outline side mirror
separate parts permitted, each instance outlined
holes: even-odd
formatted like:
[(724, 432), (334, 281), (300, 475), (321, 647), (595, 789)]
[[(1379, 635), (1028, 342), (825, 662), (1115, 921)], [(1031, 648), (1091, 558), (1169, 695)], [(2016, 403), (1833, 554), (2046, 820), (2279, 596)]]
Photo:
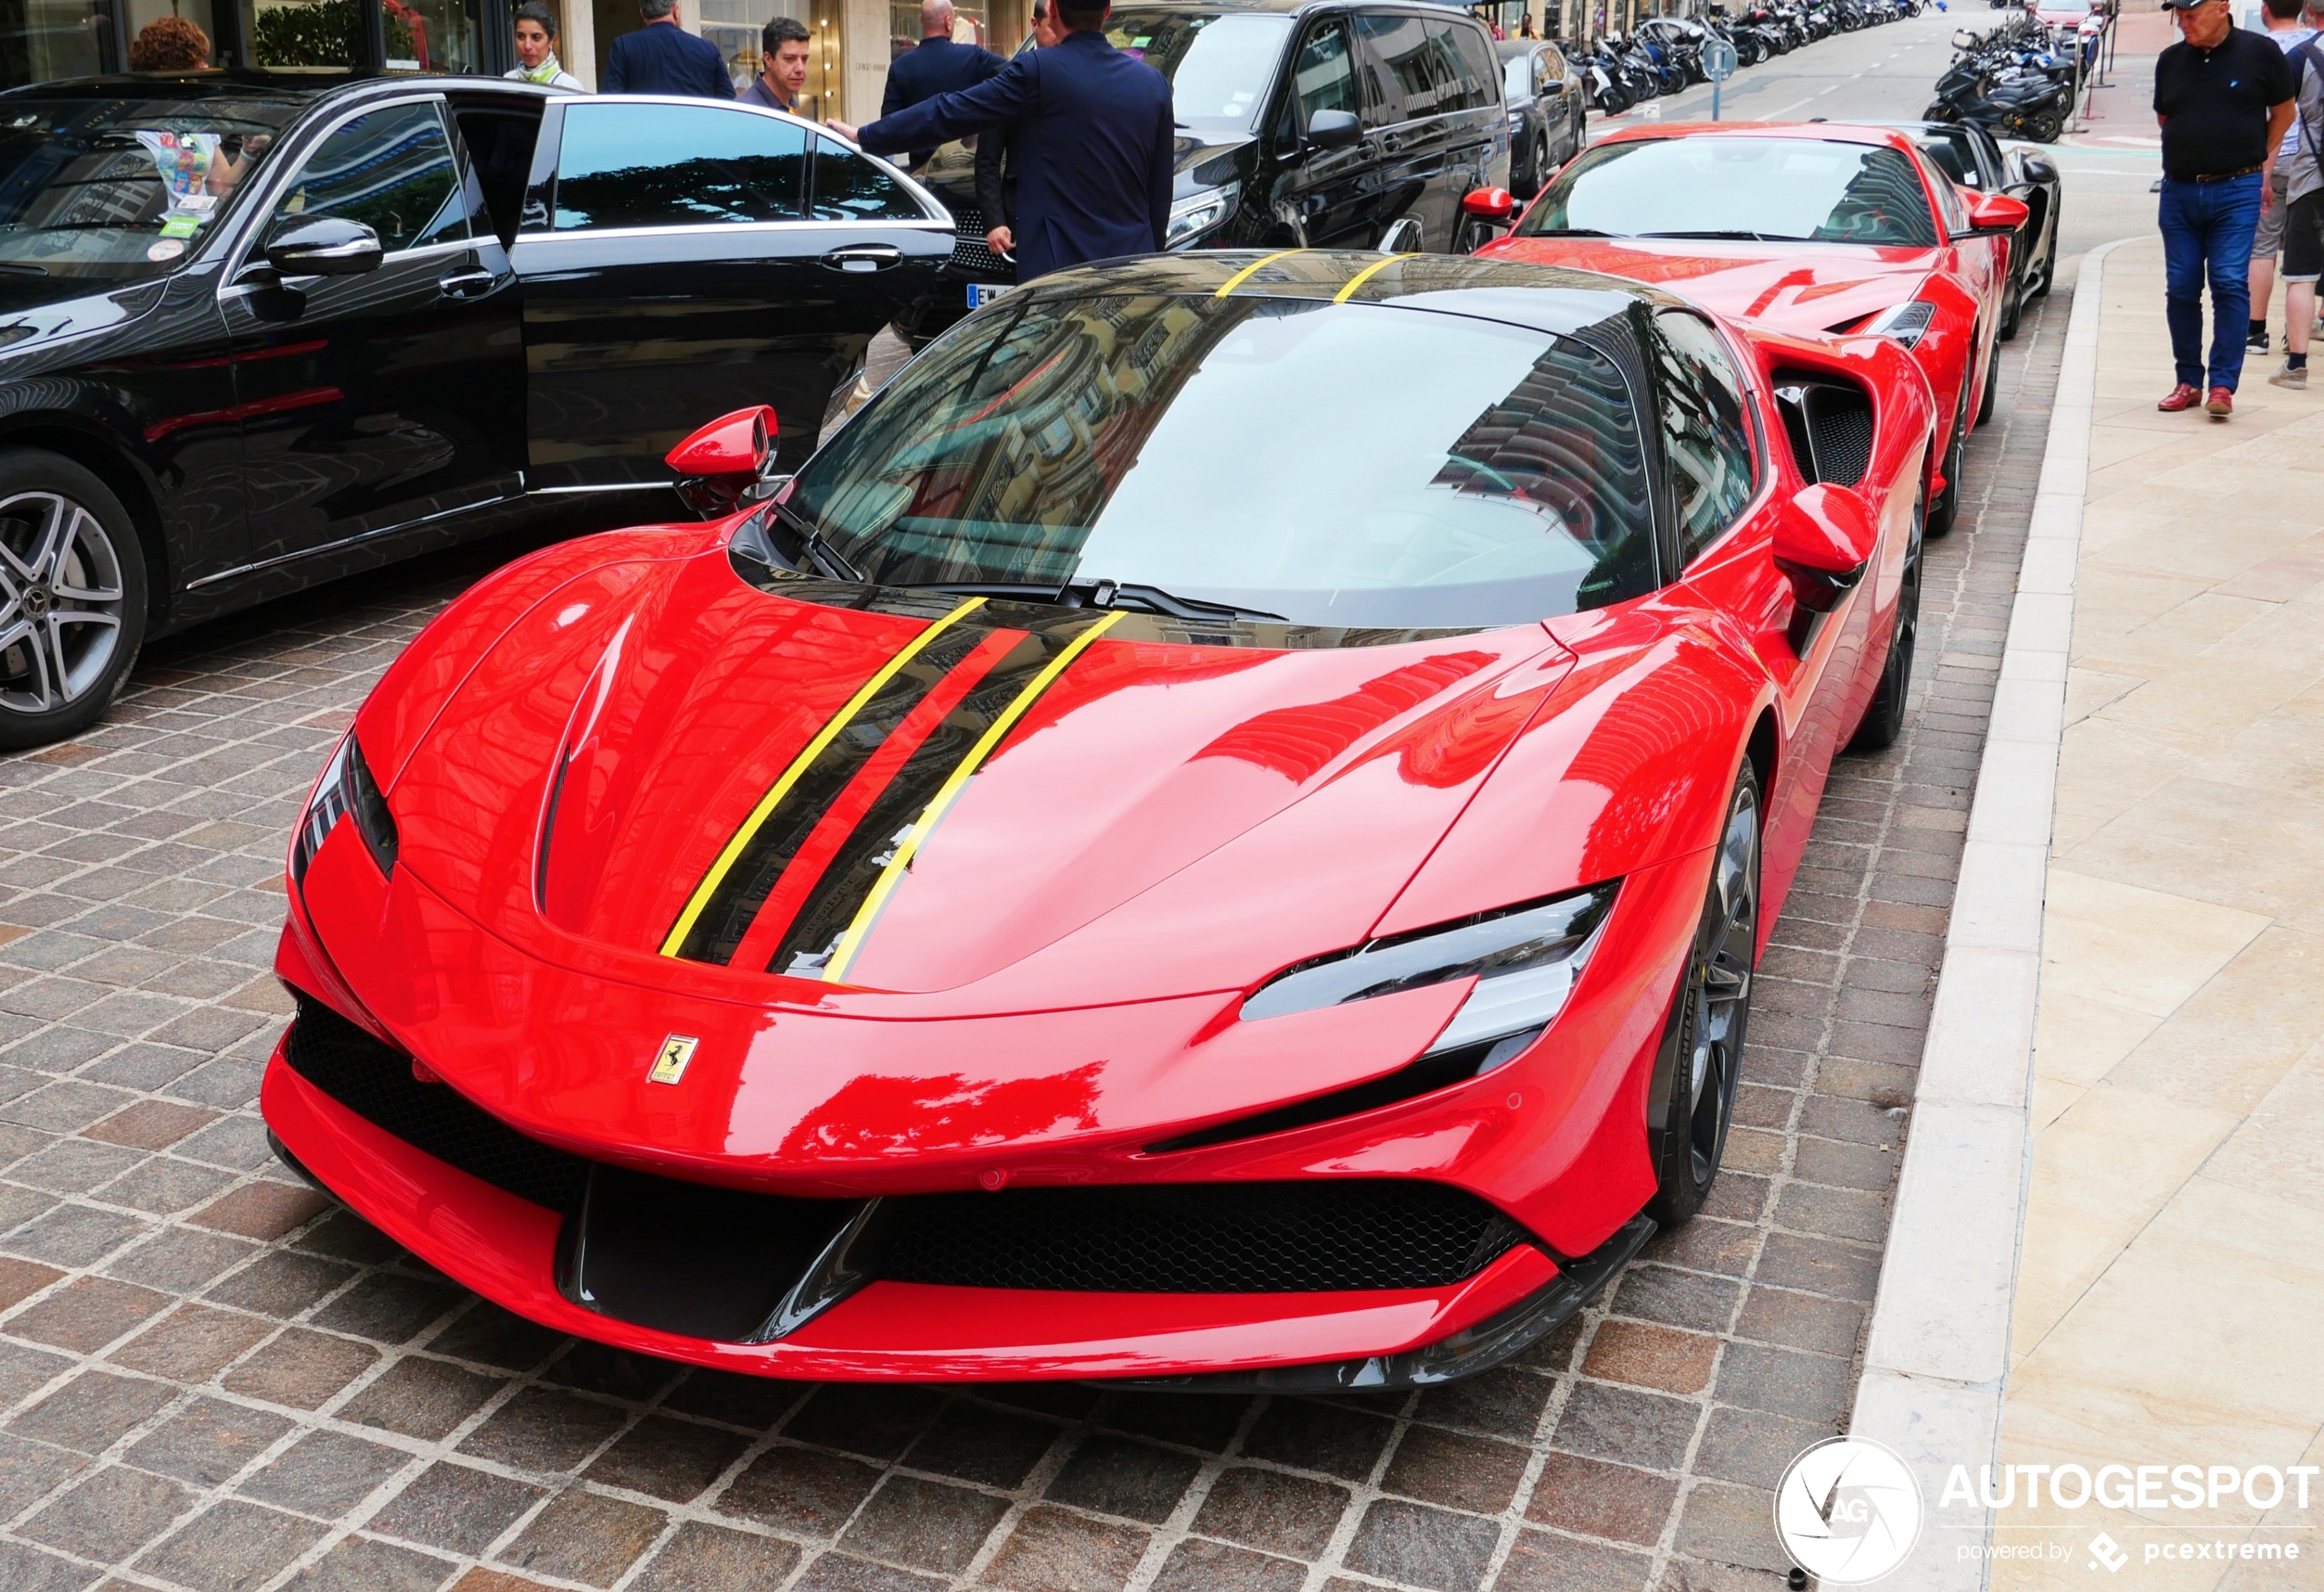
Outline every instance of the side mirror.
[(2025, 159), (2023, 168), (2027, 177), (2037, 182), (2047, 183), (2057, 179), (2058, 172), (2053, 164), (2041, 156), (2028, 156)]
[(1509, 189), (1499, 188), (1490, 188), (1471, 190), (1463, 197), (1462, 209), (1468, 216), (1495, 222), (1508, 222), (1515, 209), (1516, 201)]
[(1316, 113), (1309, 124), (1307, 136), (1310, 145), (1318, 149), (1335, 149), (1353, 146), (1360, 141), (1361, 134), (1361, 124), (1354, 113), (1340, 110), (1323, 110)]
[(265, 262), (284, 275), (358, 275), (376, 270), (382, 262), (382, 248), (375, 232), (368, 226), (338, 218), (326, 217), (305, 221), (293, 220), (278, 229), (264, 246)]
[(1772, 540), (1773, 564), (1788, 578), (1795, 604), (1811, 612), (1827, 612), (1858, 583), (1878, 543), (1878, 527), (1867, 501), (1853, 489), (1827, 482), (1807, 486), (1780, 517)]
[(2004, 194), (1968, 192), (1965, 196), (1973, 233), (2014, 232), (2029, 220), (2030, 210), (2023, 201)]
[(683, 440), (665, 456), (665, 463), (677, 477), (676, 489), (688, 506), (707, 519), (729, 511), (756, 492), (773, 466), (778, 431), (776, 412), (771, 406), (762, 405), (728, 414), (705, 425)]
[(1555, 78), (1546, 81), (1543, 83), (1540, 92), (1545, 95), (1556, 95), (1564, 93), (1569, 85), (1565, 78)]

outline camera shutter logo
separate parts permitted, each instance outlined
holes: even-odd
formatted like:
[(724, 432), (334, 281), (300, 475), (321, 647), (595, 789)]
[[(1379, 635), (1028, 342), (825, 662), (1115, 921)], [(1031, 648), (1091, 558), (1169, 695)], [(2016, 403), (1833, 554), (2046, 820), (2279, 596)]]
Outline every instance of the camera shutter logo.
[(1828, 1586), (1857, 1586), (1878, 1579), (1900, 1565), (1917, 1542), (1923, 1523), (1924, 1502), (1917, 1479), (1900, 1457), (1884, 1445), (1860, 1438), (1836, 1436), (1810, 1447), (1794, 1458), (1778, 1485), (1773, 1519), (1779, 1539), (1795, 1563)]

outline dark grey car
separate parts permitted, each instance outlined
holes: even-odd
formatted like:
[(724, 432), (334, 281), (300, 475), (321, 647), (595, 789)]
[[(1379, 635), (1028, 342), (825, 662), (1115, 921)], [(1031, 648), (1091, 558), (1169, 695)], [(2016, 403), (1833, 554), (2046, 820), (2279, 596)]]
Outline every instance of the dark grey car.
[(1553, 172), (1586, 145), (1586, 85), (1579, 73), (1571, 69), (1555, 42), (1520, 39), (1501, 42), (1495, 48), (1503, 70), (1503, 91), (1512, 141), (1511, 188), (1515, 196), (1528, 200), (1535, 196)]

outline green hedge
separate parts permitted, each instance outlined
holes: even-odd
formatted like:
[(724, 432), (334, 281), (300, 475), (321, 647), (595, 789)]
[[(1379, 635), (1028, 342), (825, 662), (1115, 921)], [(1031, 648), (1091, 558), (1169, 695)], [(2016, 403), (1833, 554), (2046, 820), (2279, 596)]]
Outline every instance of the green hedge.
[[(260, 14), (255, 29), (255, 56), (261, 66), (349, 66), (361, 59), (361, 24), (356, 0), (308, 0), (305, 3), (275, 6)], [(409, 25), (391, 16), (384, 18), (388, 59), (412, 59), (414, 39)]]

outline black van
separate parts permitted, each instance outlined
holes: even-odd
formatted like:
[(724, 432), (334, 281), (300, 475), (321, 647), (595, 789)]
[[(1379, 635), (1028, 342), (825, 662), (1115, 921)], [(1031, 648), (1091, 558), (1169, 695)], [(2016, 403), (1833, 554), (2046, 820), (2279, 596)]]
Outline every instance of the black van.
[(1493, 40), (1485, 27), (1467, 12), (1436, 5), (1339, 0), (1162, 0), (1115, 5), (1105, 27), (1113, 44), (1153, 64), (1171, 81), (1179, 139), (1168, 248), (1319, 247), (1466, 252), (1490, 233), (1461, 210), (1468, 191), (1508, 185), (1512, 146)]

